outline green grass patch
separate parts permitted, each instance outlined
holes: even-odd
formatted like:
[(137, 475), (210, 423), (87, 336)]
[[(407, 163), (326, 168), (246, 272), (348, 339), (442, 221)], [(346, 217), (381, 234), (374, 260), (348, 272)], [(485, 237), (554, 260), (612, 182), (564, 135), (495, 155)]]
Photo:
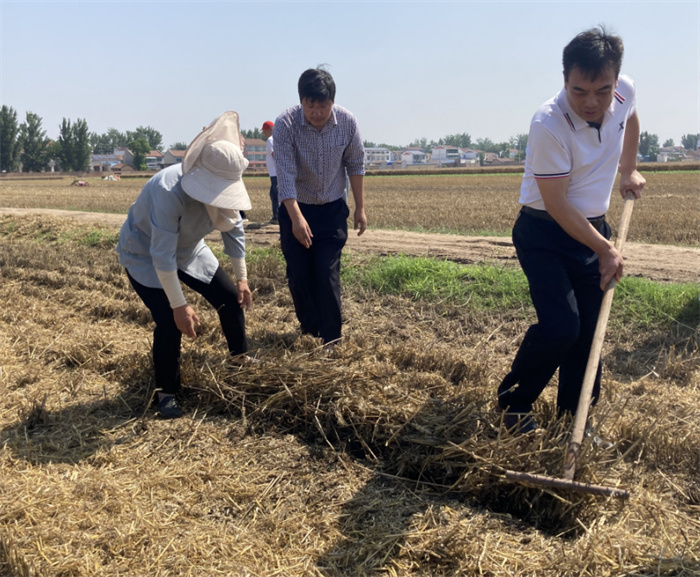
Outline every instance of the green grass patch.
[(529, 294), (527, 282), (523, 273), (518, 269), (478, 265), (464, 265), (445, 260), (441, 261), (423, 257), (398, 256), (372, 259), (361, 271), (361, 282), (368, 288), (380, 294), (393, 294), (430, 302), (443, 302), (455, 305), (469, 305), (474, 308), (487, 310), (520, 308), (529, 303)]
[[(431, 303), (440, 303), (459, 306), (468, 306), (475, 310), (515, 310), (532, 307), (527, 280), (520, 269), (480, 265), (464, 265), (448, 261), (440, 261), (424, 257), (399, 256), (395, 257), (374, 257), (361, 266), (347, 265), (350, 269), (344, 279), (351, 277), (353, 282), (360, 282), (365, 288), (380, 294), (391, 294)], [(640, 330), (665, 330), (674, 325), (683, 325), (694, 330), (700, 325), (700, 286), (692, 283), (669, 284), (629, 277), (624, 279), (617, 285), (611, 316), (611, 323), (623, 323), (636, 327)]]
[(112, 230), (102, 229), (85, 229), (79, 228), (62, 232), (56, 236), (52, 234), (46, 235), (38, 238), (38, 240), (54, 240), (59, 244), (74, 243), (83, 246), (94, 248), (114, 248), (119, 240), (119, 233)]
[(651, 329), (664, 328), (676, 322), (697, 330), (700, 321), (700, 286), (694, 283), (668, 284), (655, 282), (645, 279), (628, 277), (623, 279), (616, 287), (611, 315), (615, 322), (632, 323), (642, 329)]
[[(432, 304), (445, 304), (453, 306), (468, 306), (474, 310), (532, 310), (527, 281), (520, 268), (479, 265), (467, 265), (424, 257), (395, 256), (385, 257), (361, 255), (345, 251), (341, 259), (341, 275), (343, 286), (350, 289), (354, 286), (382, 295), (396, 295)], [(625, 277), (616, 287), (610, 321), (611, 325), (624, 324), (641, 331), (667, 330), (671, 327), (682, 325), (696, 332), (700, 325), (700, 285), (693, 283), (661, 283), (639, 278)], [(118, 232), (109, 229), (93, 228), (79, 228), (62, 231), (39, 227), (27, 236), (36, 242), (70, 244), (112, 250), (118, 241)], [(250, 277), (284, 279), (286, 266), (280, 247), (249, 248), (246, 258)], [(0, 236), (10, 236), (20, 230), (18, 222), (6, 218), (0, 225)], [(221, 262), (229, 261), (221, 242), (210, 243), (214, 253)]]
[(13, 233), (18, 230), (18, 222), (11, 220), (5, 220), (4, 222), (0, 222), (0, 235), (8, 235)]
[(119, 234), (111, 231), (101, 230), (93, 230), (85, 233), (82, 237), (77, 240), (79, 244), (90, 247), (115, 247), (119, 238)]
[(268, 247), (265, 248), (256, 248), (248, 250), (246, 256), (246, 262), (249, 278), (253, 279), (258, 278), (277, 279), (284, 280), (286, 273), (286, 264), (280, 248)]
[[(285, 261), (280, 249), (273, 247), (265, 247), (263, 248), (248, 248), (246, 252), (246, 265), (249, 279), (253, 281), (256, 277), (261, 278), (284, 278), (286, 267)], [(208, 244), (216, 258), (223, 264), (229, 262), (229, 258), (224, 251), (222, 242), (216, 241)]]
[(62, 230), (58, 227), (49, 225), (39, 225), (33, 229), (21, 227), (19, 223), (13, 220), (6, 219), (0, 223), (0, 236), (10, 236), (30, 239), (37, 243), (76, 244), (83, 246), (114, 249), (118, 241), (120, 232), (105, 228), (81, 227)]

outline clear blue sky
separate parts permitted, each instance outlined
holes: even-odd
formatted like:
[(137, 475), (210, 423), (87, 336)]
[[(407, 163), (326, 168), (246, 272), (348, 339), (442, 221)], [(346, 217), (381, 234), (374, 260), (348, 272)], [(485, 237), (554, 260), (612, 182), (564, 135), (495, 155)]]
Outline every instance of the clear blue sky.
[(400, 145), (425, 136), (428, 140), (463, 132), (499, 142), (528, 131), (530, 118), (538, 106), (562, 87), (561, 50), (576, 33), (603, 22), (624, 39), (626, 51), (622, 71), (636, 79), (642, 129), (679, 144), (682, 134), (700, 132), (700, 5), (699, 1), (537, 2), (526, 1), (320, 2), (51, 1), (0, 1), (0, 103), (13, 107), (22, 123), (28, 110), (41, 116), (48, 137), (56, 138), (62, 119), (86, 119), (91, 132), (104, 133), (110, 126), (123, 132), (148, 125), (162, 132), (164, 147), (179, 141), (189, 142), (201, 128), (225, 110), (238, 110), (244, 130), (258, 127), (298, 101), (295, 85), (302, 70), (326, 63), (337, 84), (336, 102), (356, 113), (364, 140)]

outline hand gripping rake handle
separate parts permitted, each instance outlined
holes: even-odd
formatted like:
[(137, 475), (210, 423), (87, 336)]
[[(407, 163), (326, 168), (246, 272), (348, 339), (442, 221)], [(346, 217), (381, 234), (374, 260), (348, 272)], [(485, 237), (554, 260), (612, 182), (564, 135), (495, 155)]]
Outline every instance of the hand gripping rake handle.
[[(616, 283), (614, 276), (605, 289), (600, 311), (585, 372), (574, 422), (571, 438), (568, 446), (563, 479), (572, 480), (575, 472), (583, 438), (595, 379), (599, 363)], [(625, 243), (629, 227), (635, 196), (632, 191), (626, 191), (625, 199), (620, 224), (615, 245), (615, 247), (621, 254)]]

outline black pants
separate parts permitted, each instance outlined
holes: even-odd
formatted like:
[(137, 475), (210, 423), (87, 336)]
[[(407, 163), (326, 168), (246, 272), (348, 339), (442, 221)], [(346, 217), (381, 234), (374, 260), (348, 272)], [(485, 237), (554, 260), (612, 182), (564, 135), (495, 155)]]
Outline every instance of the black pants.
[(340, 283), (340, 260), (342, 250), (347, 240), (347, 221), (349, 210), (344, 198), (333, 202), (321, 205), (299, 204), (300, 209), (313, 234), (311, 247), (307, 249), (293, 236), (291, 220), (283, 203), (280, 204), (279, 215), (281, 246), (287, 265), (286, 269), (289, 287), (302, 332), (322, 338), (325, 343), (340, 339), (342, 326)]
[[(569, 236), (556, 222), (535, 217), (521, 211), (513, 229), (513, 241), (519, 261), (528, 280), (532, 300), (539, 323), (530, 326), (512, 364), (511, 370), (498, 387), (499, 406), (515, 412), (530, 412), (534, 402), (559, 367), (559, 383), (557, 401), (558, 411), (575, 413), (603, 296), (600, 286), (599, 262), (597, 256), (591, 249)], [(600, 391), (601, 367), (599, 363), (593, 391), (593, 400), (596, 401)], [(596, 227), (605, 238), (610, 238), (610, 227), (603, 219)]]
[(269, 193), (272, 209), (272, 220), (278, 220), (279, 204), (278, 195), (277, 176), (270, 176), (271, 184)]
[[(164, 289), (158, 288), (149, 288), (137, 282), (127, 271), (128, 278), (139, 296), (150, 311), (155, 324), (153, 340), (153, 356), (156, 387), (167, 393), (176, 393), (180, 387), (180, 363), (181, 333), (175, 323), (173, 313)], [(237, 355), (247, 352), (247, 344), (244, 313), (238, 301), (238, 290), (232, 279), (219, 266), (210, 284), (200, 281), (179, 270), (178, 277), (183, 283), (203, 296), (217, 311), (230, 354)]]

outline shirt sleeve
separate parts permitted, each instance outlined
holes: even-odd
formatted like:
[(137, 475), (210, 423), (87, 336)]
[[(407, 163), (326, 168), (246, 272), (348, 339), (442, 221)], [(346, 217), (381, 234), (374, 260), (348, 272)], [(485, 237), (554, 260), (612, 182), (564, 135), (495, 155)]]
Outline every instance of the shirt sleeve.
[(247, 280), (247, 269), (246, 262), (244, 258), (231, 258), (231, 260), (234, 276), (236, 281)]
[(156, 268), (156, 273), (169, 301), (171, 308), (174, 309), (187, 304), (187, 301), (180, 284), (178, 276), (176, 271), (160, 271)]
[(343, 160), (348, 175), (365, 175), (365, 154), (363, 142), (354, 116), (352, 119), (353, 130), (349, 144), (344, 153)]
[(620, 96), (625, 99), (625, 105), (627, 105), (627, 110), (626, 119), (633, 115), (636, 110), (636, 87), (633, 79), (625, 75), (619, 75), (618, 86), (616, 90), (616, 97)]
[(285, 114), (276, 119), (273, 130), (275, 161), (277, 174), (278, 196), (280, 204), (287, 199), (297, 199), (296, 183), (297, 171), (295, 159), (296, 152), (292, 128), (292, 119), (289, 114)]
[(535, 179), (550, 179), (565, 178), (570, 176), (572, 162), (570, 153), (561, 141), (553, 134), (551, 130), (539, 122), (534, 122), (531, 127), (528, 139), (528, 152), (531, 156), (530, 162)]
[(242, 218), (240, 216), (233, 228), (229, 231), (223, 232), (221, 233), (224, 246), (224, 252), (232, 259), (244, 259), (246, 254), (245, 247), (245, 236)]

